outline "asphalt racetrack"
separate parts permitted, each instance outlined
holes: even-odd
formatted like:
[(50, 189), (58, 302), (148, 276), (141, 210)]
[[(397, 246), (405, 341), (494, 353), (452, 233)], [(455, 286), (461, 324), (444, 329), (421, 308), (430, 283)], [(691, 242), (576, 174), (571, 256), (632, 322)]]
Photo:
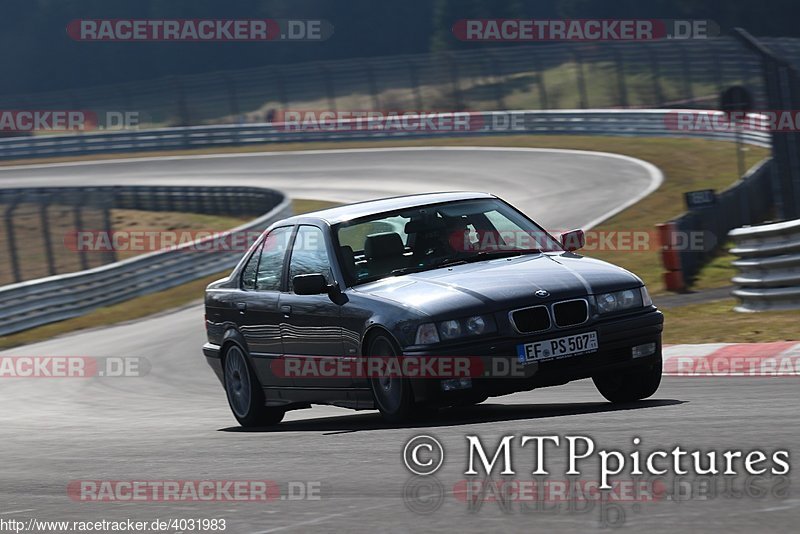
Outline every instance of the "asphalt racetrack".
[[(225, 518), (228, 532), (321, 531), (581, 531), (619, 527), (629, 532), (795, 532), (800, 502), (795, 485), (775, 477), (713, 477), (709, 482), (723, 489), (709, 493), (696, 479), (664, 477), (660, 499), (628, 498), (620, 493), (612, 503), (572, 498), (536, 503), (490, 501), (476, 507), (463, 500), (468, 435), (476, 435), (493, 448), (501, 436), (583, 435), (592, 437), (599, 448), (633, 451), (632, 438), (641, 438), (640, 450), (683, 448), (691, 450), (790, 450), (794, 459), (800, 434), (797, 405), (800, 389), (794, 378), (665, 378), (654, 398), (620, 408), (605, 402), (589, 380), (490, 400), (477, 407), (445, 410), (407, 426), (384, 424), (377, 413), (322, 407), (292, 412), (276, 428), (245, 432), (237, 427), (222, 390), (199, 351), (204, 339), (202, 306), (193, 305), (134, 322), (75, 334), (7, 351), (2, 356), (55, 355), (144, 358), (147, 374), (137, 377), (3, 379), (0, 383), (0, 519), (73, 521), (109, 519), (155, 520)], [(628, 158), (564, 151), (484, 149), (403, 149), (304, 152), (287, 154), (177, 158), (7, 168), (0, 170), (1, 187), (138, 184), (254, 184), (281, 189), (293, 197), (353, 201), (389, 195), (442, 190), (484, 190), (500, 195), (549, 228), (587, 227), (652, 190), (661, 181), (658, 171)], [(83, 502), (67, 489), (84, 480), (122, 481), (273, 480), (281, 490), (266, 501), (147, 501)], [(403, 450), (408, 440), (420, 434), (432, 435), (445, 447), (442, 468), (433, 477), (415, 477), (404, 467)], [(518, 480), (531, 480), (532, 451), (515, 447)], [(547, 464), (552, 480), (565, 481), (565, 455), (554, 451)], [(588, 462), (579, 479), (596, 482), (599, 473)], [(618, 475), (623, 484), (633, 477)]]

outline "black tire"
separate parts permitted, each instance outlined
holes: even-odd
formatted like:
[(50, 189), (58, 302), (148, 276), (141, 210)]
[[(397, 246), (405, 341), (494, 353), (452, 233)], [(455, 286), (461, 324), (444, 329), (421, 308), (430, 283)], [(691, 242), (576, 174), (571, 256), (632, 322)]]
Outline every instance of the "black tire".
[[(369, 379), (376, 407), (380, 412), (384, 419), (390, 422), (401, 422), (410, 419), (414, 413), (415, 406), (412, 389), (407, 378), (394, 376), (384, 377), (371, 377)], [(397, 358), (399, 353), (394, 342), (384, 334), (378, 334), (370, 340), (367, 352), (367, 357), (379, 357), (388, 359)]]
[(280, 423), (285, 414), (285, 410), (277, 408), (266, 407), (264, 393), (260, 383), (252, 370), (242, 349), (236, 345), (230, 345), (224, 354), (224, 383), (229, 405), (233, 414), (242, 427), (250, 427), (268, 426)]
[(624, 371), (604, 373), (593, 377), (593, 382), (601, 394), (609, 401), (615, 403), (631, 402), (647, 398), (654, 394), (660, 385), (662, 373), (662, 359), (660, 357), (651, 364)]

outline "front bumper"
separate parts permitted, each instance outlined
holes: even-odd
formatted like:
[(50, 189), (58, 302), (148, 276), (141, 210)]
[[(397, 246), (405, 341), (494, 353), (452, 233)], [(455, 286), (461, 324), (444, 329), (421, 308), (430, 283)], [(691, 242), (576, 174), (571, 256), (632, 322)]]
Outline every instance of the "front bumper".
[[(663, 314), (654, 308), (642, 313), (603, 320), (574, 328), (552, 331), (532, 336), (520, 336), (489, 340), (469, 345), (430, 351), (403, 351), (405, 357), (436, 356), (480, 358), (483, 370), (490, 370), (478, 376), (472, 375), (472, 388), (445, 392), (442, 389), (442, 380), (427, 378), (410, 379), (417, 402), (433, 402), (463, 397), (496, 396), (543, 387), (564, 384), (571, 381), (588, 378), (601, 373), (661, 363), (661, 335), (663, 328)], [(517, 345), (592, 331), (598, 332), (598, 350), (592, 353), (536, 363), (518, 364)], [(631, 349), (635, 346), (654, 342), (657, 350), (651, 355), (634, 358)]]

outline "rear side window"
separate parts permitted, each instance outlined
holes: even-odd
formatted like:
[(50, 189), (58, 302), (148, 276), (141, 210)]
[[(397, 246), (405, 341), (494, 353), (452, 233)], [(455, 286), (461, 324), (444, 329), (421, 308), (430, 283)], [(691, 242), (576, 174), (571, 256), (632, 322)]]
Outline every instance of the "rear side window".
[(283, 265), (288, 243), (292, 232), (292, 227), (282, 227), (272, 230), (264, 241), (256, 271), (255, 289), (259, 290), (276, 291), (280, 289), (281, 282), (283, 271)]
[(252, 290), (256, 288), (256, 280), (257, 270), (263, 246), (263, 241), (253, 253), (242, 271), (241, 280), (241, 288)]

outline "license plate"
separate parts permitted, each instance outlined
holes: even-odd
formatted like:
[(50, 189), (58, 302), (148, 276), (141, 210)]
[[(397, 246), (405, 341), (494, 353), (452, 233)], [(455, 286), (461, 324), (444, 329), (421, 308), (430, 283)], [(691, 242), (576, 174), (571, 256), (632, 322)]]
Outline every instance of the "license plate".
[(519, 363), (535, 362), (581, 355), (597, 351), (598, 347), (597, 336), (597, 332), (587, 332), (533, 343), (521, 344), (517, 346), (518, 359)]

